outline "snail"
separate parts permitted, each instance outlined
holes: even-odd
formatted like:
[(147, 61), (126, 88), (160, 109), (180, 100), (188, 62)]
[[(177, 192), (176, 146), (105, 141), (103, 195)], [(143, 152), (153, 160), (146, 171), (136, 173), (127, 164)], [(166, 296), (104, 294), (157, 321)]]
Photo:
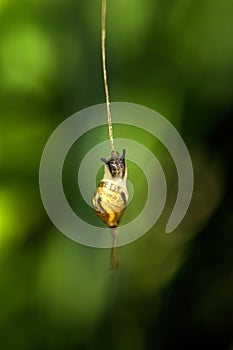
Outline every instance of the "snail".
[(127, 165), (125, 159), (126, 150), (124, 148), (122, 155), (117, 152), (113, 154), (110, 159), (100, 158), (104, 163), (104, 174), (103, 178), (100, 182), (96, 189), (92, 202), (96, 213), (100, 218), (108, 227), (112, 229), (113, 240), (112, 261), (112, 267), (113, 269), (117, 268), (118, 264), (117, 247), (117, 237), (118, 239), (117, 227), (121, 219), (128, 202), (127, 177)]

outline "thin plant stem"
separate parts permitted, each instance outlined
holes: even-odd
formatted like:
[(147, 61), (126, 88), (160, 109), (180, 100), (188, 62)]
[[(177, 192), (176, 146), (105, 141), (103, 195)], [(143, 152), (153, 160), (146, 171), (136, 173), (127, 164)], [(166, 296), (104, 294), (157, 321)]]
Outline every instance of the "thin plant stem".
[(118, 247), (118, 228), (116, 227), (111, 229), (111, 233), (113, 238), (112, 250), (111, 254), (110, 269), (113, 270), (117, 270), (119, 265)]
[(113, 132), (111, 116), (110, 103), (109, 91), (108, 84), (107, 76), (106, 61), (106, 0), (102, 0), (102, 50), (102, 56), (103, 70), (104, 84), (106, 100), (107, 109), (108, 123), (110, 145), (112, 156), (115, 152), (115, 151), (113, 139)]
[[(106, 60), (106, 0), (102, 0), (102, 41), (101, 45), (102, 49), (102, 54), (103, 72), (104, 84), (106, 100), (107, 110), (108, 123), (109, 137), (110, 143), (111, 153), (113, 156), (115, 152), (113, 135), (113, 131), (111, 115), (110, 102), (109, 91), (107, 75)], [(113, 239), (111, 255), (110, 268), (111, 270), (115, 270), (117, 269), (119, 264), (118, 249), (118, 228), (116, 227), (111, 229), (111, 232)]]

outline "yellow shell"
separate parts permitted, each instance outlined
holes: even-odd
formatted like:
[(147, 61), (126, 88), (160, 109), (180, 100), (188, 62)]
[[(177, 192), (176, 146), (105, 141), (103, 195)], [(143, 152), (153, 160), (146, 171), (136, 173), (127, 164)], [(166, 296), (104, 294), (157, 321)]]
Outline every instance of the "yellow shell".
[(96, 190), (95, 194), (93, 198), (93, 203), (96, 213), (104, 223), (106, 223), (109, 227), (114, 228), (112, 227), (117, 227), (120, 221), (127, 203), (127, 198), (128, 194), (126, 189), (114, 183), (114, 181), (108, 180), (102, 180), (98, 186)]

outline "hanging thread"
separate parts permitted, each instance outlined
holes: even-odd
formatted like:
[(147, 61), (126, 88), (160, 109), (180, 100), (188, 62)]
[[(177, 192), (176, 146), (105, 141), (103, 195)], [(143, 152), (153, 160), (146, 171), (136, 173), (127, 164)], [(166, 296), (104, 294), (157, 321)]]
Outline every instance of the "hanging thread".
[(113, 138), (113, 131), (111, 115), (110, 103), (109, 90), (107, 77), (106, 60), (106, 0), (102, 0), (102, 51), (102, 56), (103, 70), (104, 84), (106, 100), (107, 110), (108, 124), (111, 153), (113, 156), (115, 153), (114, 143)]

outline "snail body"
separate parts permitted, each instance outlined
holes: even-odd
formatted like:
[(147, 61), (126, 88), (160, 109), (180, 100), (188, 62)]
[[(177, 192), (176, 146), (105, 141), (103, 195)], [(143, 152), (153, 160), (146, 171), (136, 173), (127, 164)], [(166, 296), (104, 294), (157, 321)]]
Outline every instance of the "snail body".
[(126, 206), (128, 201), (127, 180), (127, 166), (125, 160), (125, 155), (126, 151), (124, 149), (121, 157), (118, 153), (107, 160), (104, 158), (100, 158), (104, 163), (104, 176), (97, 187), (93, 199), (93, 205), (96, 213), (100, 218), (108, 227), (113, 228), (117, 227), (121, 219)]
[(125, 155), (126, 151), (124, 149), (121, 157), (118, 152), (113, 154), (108, 160), (101, 158), (104, 163), (104, 176), (97, 187), (92, 201), (95, 209), (96, 213), (105, 224), (110, 228), (113, 239), (112, 251), (111, 258), (111, 269), (115, 270), (118, 268), (119, 262), (117, 247), (118, 247), (118, 231), (117, 227), (121, 219), (128, 201), (127, 178), (127, 166), (125, 160)]

